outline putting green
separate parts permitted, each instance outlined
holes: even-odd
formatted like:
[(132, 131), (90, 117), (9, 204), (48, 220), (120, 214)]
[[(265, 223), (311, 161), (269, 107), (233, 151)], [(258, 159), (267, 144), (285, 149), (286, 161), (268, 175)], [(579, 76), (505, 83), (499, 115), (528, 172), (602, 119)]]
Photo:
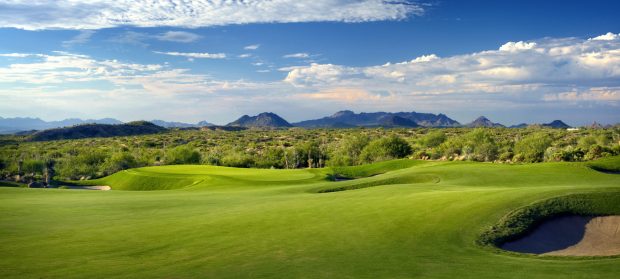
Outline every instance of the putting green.
[[(329, 169), (281, 170), (238, 169), (207, 166), (173, 166), (144, 168), (125, 171), (87, 184), (112, 186), (113, 191), (94, 191), (47, 189), (0, 188), (0, 277), (6, 278), (285, 278), (619, 278), (620, 257), (576, 258), (520, 255), (500, 252), (475, 244), (481, 234), (504, 216), (518, 208), (550, 198), (575, 193), (620, 193), (620, 175), (595, 171), (584, 163), (550, 163), (515, 165), (465, 162), (414, 162), (393, 161), (377, 166), (365, 166), (353, 171), (370, 177), (338, 182), (325, 181)], [(619, 166), (620, 158), (606, 160), (604, 166)], [(325, 190), (339, 188), (337, 192), (318, 193)], [(166, 190), (162, 191), (122, 191), (118, 190)]]

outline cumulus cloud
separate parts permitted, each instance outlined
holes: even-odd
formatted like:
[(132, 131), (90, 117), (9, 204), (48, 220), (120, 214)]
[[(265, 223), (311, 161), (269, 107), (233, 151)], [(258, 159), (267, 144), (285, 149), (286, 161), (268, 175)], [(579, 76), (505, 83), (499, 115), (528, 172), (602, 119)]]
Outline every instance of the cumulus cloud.
[(479, 92), (497, 92), (505, 88), (507, 92), (522, 90), (537, 90), (541, 88), (548, 90), (558, 87), (565, 91), (567, 85), (576, 83), (583, 87), (604, 86), (614, 86), (620, 84), (620, 39), (603, 41), (570, 38), (566, 39), (547, 39), (531, 42), (510, 42), (503, 45), (497, 50), (490, 50), (464, 55), (441, 58), (435, 55), (425, 55), (404, 62), (365, 67), (351, 67), (340, 65), (314, 63), (307, 66), (287, 68), (288, 74), (284, 80), (296, 86), (317, 86), (332, 87), (357, 85), (358, 88), (391, 89), (405, 93), (456, 93)]
[[(0, 80), (0, 111), (13, 110), (29, 100), (47, 100), (39, 108), (49, 108), (51, 103), (63, 103), (78, 105), (74, 95), (96, 98), (100, 95), (107, 96), (108, 109), (117, 109), (113, 102), (134, 102), (151, 105), (145, 112), (155, 111), (159, 104), (152, 98), (164, 98), (161, 105), (170, 111), (190, 112), (189, 107), (196, 106), (200, 108), (211, 106), (214, 117), (237, 113), (260, 112), (274, 106), (281, 107), (295, 115), (308, 111), (324, 114), (336, 109), (351, 108), (362, 111), (389, 110), (420, 110), (449, 113), (467, 111), (474, 115), (491, 108), (509, 114), (539, 109), (550, 117), (579, 122), (584, 111), (600, 117), (597, 121), (617, 121), (620, 102), (620, 38), (608, 40), (569, 38), (547, 38), (522, 43), (504, 44), (504, 50), (497, 48), (468, 54), (445, 57), (430, 54), (412, 58), (407, 61), (362, 67), (315, 63), (278, 68), (284, 76), (280, 81), (230, 81), (213, 78), (205, 74), (194, 74), (191, 70), (174, 68), (169, 64), (140, 64), (114, 60), (98, 60), (88, 56), (64, 52), (56, 52), (48, 54), (12, 53), (0, 54)], [(195, 58), (212, 58), (218, 54), (203, 53), (159, 52), (163, 54)], [(546, 121), (549, 119), (534, 119), (529, 115), (522, 115), (525, 121)], [(564, 116), (550, 116), (557, 111), (565, 111)], [(102, 82), (111, 88), (98, 88)], [(257, 68), (258, 73), (270, 70)], [(94, 105), (104, 106), (102, 101)]]
[(504, 51), (513, 52), (526, 50), (530, 50), (536, 47), (536, 43), (534, 42), (526, 42), (520, 41), (518, 42), (508, 42), (503, 45), (499, 48), (500, 51)]
[(155, 36), (156, 39), (163, 41), (179, 42), (184, 43), (188, 43), (196, 41), (201, 38), (201, 36), (193, 33), (182, 31), (169, 31)]
[(616, 34), (609, 32), (608, 33), (589, 39), (590, 40), (595, 40), (606, 41), (617, 40), (620, 36), (620, 34)]
[(222, 53), (192, 53), (172, 52), (166, 52), (154, 51), (154, 53), (173, 56), (181, 56), (189, 58), (210, 59), (222, 59), (226, 58), (226, 54)]
[(424, 10), (422, 6), (408, 0), (400, 1), (368, 0), (353, 1), (347, 0), (317, 0), (310, 2), (294, 0), (242, 0), (220, 1), (132, 0), (42, 0), (37, 1), (25, 0), (12, 0), (0, 3), (0, 27), (11, 27), (29, 30), (54, 29), (97, 29), (124, 26), (153, 27), (162, 26), (195, 28), (195, 27), (218, 26), (234, 24), (334, 21), (343, 22), (360, 22), (404, 19), (410, 16), (423, 14)]

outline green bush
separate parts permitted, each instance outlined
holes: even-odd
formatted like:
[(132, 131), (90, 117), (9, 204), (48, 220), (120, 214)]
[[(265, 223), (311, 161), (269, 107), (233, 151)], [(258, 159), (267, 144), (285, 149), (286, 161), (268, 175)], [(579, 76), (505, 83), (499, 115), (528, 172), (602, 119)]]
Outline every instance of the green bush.
[(403, 139), (397, 136), (391, 136), (371, 141), (362, 151), (360, 155), (360, 161), (368, 163), (400, 158), (404, 158), (412, 153), (412, 149), (410, 145)]
[(528, 162), (539, 162), (543, 161), (545, 152), (547, 148), (551, 145), (552, 140), (548, 134), (544, 133), (536, 133), (528, 136), (519, 141), (515, 145), (515, 154), (519, 154), (520, 161)]
[(165, 162), (168, 164), (199, 164), (201, 160), (201, 154), (197, 151), (190, 147), (186, 145), (181, 145), (183, 146), (178, 146), (166, 152), (166, 157)]
[(116, 153), (106, 160), (102, 167), (105, 174), (108, 175), (126, 169), (138, 167), (139, 165), (135, 158), (131, 154), (124, 152), (119, 152), (121, 153)]

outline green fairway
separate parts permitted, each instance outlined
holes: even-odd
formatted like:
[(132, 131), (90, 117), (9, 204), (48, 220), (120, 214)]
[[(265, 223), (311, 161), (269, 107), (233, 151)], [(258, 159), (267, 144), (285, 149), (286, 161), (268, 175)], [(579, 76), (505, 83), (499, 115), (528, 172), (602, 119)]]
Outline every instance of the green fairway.
[[(328, 169), (277, 170), (261, 169), (241, 169), (207, 166), (165, 166), (125, 170), (105, 178), (81, 184), (112, 186), (113, 191), (97, 191), (0, 187), (0, 278), (370, 278), (620, 278), (620, 257), (594, 258), (548, 257), (513, 254), (477, 245), (480, 235), (511, 211), (546, 199), (576, 193), (604, 193), (604, 197), (620, 196), (620, 175), (595, 171), (586, 163), (547, 163), (515, 165), (467, 162), (440, 162), (400, 160), (340, 170), (359, 179), (335, 182), (325, 179), (332, 171)], [(617, 170), (620, 160), (616, 157), (599, 163), (602, 169)], [(607, 205), (620, 212), (620, 204)]]

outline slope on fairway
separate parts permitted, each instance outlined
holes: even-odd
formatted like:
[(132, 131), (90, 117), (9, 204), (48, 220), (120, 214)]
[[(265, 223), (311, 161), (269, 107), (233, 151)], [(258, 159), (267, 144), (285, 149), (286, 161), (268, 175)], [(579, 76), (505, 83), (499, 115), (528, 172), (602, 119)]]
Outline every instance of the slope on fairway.
[[(75, 182), (82, 185), (109, 185), (115, 190), (167, 190), (185, 188), (199, 189), (205, 187), (216, 188), (235, 188), (239, 186), (267, 186), (296, 185), (321, 182), (325, 182), (329, 169), (300, 169), (284, 170), (262, 169), (245, 169), (199, 165), (171, 165), (173, 166), (149, 167), (126, 170), (101, 179)], [(374, 164), (342, 168), (348, 174), (356, 178), (371, 176), (426, 163), (427, 162), (402, 159)], [(418, 178), (409, 178), (413, 180)]]
[[(482, 232), (513, 210), (550, 198), (576, 193), (599, 193), (620, 198), (620, 175), (597, 172), (582, 163), (553, 163), (510, 165), (464, 162), (425, 162), (405, 168), (351, 181), (333, 182), (324, 179), (329, 170), (255, 170), (193, 166), (179, 166), (130, 170), (112, 180), (115, 175), (102, 179), (115, 189), (177, 189), (169, 191), (89, 191), (1, 188), (0, 196), (0, 277), (7, 278), (369, 278), (619, 278), (620, 258), (575, 258), (521, 255), (502, 253), (479, 246), (476, 242)], [(420, 175), (439, 178), (417, 183), (408, 182), (327, 193), (317, 193), (319, 189), (350, 183), (362, 183)]]

